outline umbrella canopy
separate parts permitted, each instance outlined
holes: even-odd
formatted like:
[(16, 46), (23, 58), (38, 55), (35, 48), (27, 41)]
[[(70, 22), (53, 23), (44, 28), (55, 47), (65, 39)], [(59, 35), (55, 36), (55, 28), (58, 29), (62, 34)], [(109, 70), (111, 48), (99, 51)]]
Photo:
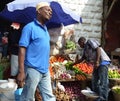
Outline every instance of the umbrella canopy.
[(35, 8), (37, 3), (42, 1), (46, 1), (51, 4), (50, 5), (53, 11), (52, 17), (46, 24), (48, 28), (52, 28), (61, 26), (62, 23), (64, 26), (77, 23), (81, 22), (82, 24), (82, 20), (80, 16), (75, 14), (75, 13), (61, 4), (57, 2), (49, 0), (36, 0), (32, 1), (32, 0), (31, 1), (25, 0), (17, 0), (7, 4), (6, 8), (2, 11), (0, 13), (0, 17), (1, 17), (13, 22), (23, 23), (26, 24), (30, 22), (35, 18), (36, 18), (36, 8)]

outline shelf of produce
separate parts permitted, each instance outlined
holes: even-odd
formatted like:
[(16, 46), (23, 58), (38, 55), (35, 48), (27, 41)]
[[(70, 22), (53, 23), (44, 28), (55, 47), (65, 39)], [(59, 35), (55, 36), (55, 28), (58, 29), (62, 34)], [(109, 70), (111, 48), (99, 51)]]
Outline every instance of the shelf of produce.
[(115, 81), (120, 82), (120, 78), (109, 78), (109, 80), (111, 80)]
[(72, 79), (55, 79), (56, 82), (65, 82), (76, 81), (75, 77), (70, 78)]
[(77, 80), (74, 78), (70, 79), (58, 79), (54, 80), (57, 82), (55, 83), (59, 82), (64, 86), (65, 90), (65, 91), (70, 97), (70, 99), (74, 99), (82, 101), (85, 101), (84, 98), (85, 100), (85, 96), (81, 93), (81, 90), (85, 89), (87, 84), (86, 81), (87, 80)]
[(75, 79), (77, 78), (74, 76), (70, 79), (55, 79), (52, 81), (59, 82), (67, 82), (78, 81), (85, 82), (91, 80), (91, 77), (87, 77), (86, 79), (82, 80)]

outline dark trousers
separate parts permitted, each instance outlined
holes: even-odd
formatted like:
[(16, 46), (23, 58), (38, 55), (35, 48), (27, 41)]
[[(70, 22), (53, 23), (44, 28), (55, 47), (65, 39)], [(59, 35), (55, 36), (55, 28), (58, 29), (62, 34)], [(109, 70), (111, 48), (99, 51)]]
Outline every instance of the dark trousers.
[(96, 101), (107, 101), (108, 99), (109, 86), (108, 73), (108, 66), (106, 65), (103, 65), (99, 66), (96, 70), (95, 68), (93, 72), (92, 83), (92, 88), (94, 92), (96, 92), (99, 96), (100, 97), (95, 100)]

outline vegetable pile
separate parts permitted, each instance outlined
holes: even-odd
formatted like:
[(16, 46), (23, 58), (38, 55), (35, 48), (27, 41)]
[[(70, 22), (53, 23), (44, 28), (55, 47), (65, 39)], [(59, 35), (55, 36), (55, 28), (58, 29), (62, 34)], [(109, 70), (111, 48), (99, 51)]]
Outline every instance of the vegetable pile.
[(78, 68), (77, 69), (82, 71), (83, 72), (87, 74), (91, 74), (93, 72), (93, 68), (92, 65), (88, 64), (84, 62), (85, 63), (81, 63), (74, 65), (74, 68)]
[(54, 64), (56, 63), (60, 64), (64, 62), (65, 60), (66, 59), (62, 56), (58, 55), (54, 56), (51, 56), (49, 60), (50, 65), (49, 69), (51, 77), (53, 78), (55, 74), (55, 69), (58, 69), (56, 68), (55, 68)]
[(71, 70), (75, 72), (76, 75), (75, 76), (76, 79), (79, 80), (85, 80), (87, 77), (87, 75), (92, 73), (93, 71), (93, 67), (90, 65), (86, 63), (80, 63), (73, 66), (71, 65), (74, 64), (70, 61), (68, 61), (65, 65), (67, 70)]
[(73, 62), (69, 60), (67, 60), (62, 56), (58, 55), (60, 56), (56, 55), (58, 56), (52, 56), (50, 59), (50, 73), (52, 78), (57, 79), (70, 79), (74, 77), (75, 78), (78, 80), (83, 80), (87, 79), (87, 76), (93, 72), (93, 68), (92, 65), (85, 63), (87, 62), (82, 62), (78, 64), (74, 65), (73, 66)]
[(54, 56), (51, 56), (49, 61), (50, 63), (51, 64), (55, 62), (62, 62), (66, 59), (62, 56), (58, 55)]
[[(68, 101), (84, 101), (84, 96), (85, 95), (81, 94), (81, 89), (83, 89), (83, 87), (82, 82), (76, 81), (72, 81), (68, 82), (61, 82), (61, 83), (64, 87), (65, 88), (65, 92), (70, 96), (70, 100)], [(67, 100), (63, 100), (61, 101), (65, 101)], [(84, 83), (84, 85), (85, 85), (85, 84)]]
[(66, 43), (65, 47), (66, 49), (75, 50), (76, 48), (76, 46), (75, 42), (71, 41), (72, 40), (67, 40)]

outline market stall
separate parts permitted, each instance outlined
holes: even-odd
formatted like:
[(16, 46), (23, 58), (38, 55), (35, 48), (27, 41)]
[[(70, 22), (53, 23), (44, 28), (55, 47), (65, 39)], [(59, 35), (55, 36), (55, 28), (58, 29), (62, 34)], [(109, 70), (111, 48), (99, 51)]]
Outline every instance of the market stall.
[[(52, 81), (54, 82), (53, 85), (54, 93), (56, 96), (58, 101), (60, 101), (62, 99), (69, 99), (69, 100), (73, 99), (77, 100), (78, 99), (81, 101), (87, 101), (85, 96), (80, 92), (88, 87), (91, 88), (91, 78), (93, 69), (94, 68), (85, 62), (85, 61), (81, 63), (77, 64), (73, 66), (70, 65), (74, 62), (66, 55), (55, 55), (50, 57), (50, 70)], [(109, 83), (110, 81), (109, 86), (110, 92), (109, 99), (111, 99), (115, 101), (119, 101), (120, 100), (115, 100), (117, 95), (119, 95), (120, 91), (120, 69), (117, 67), (111, 64), (108, 71)], [(116, 92), (114, 94), (113, 87)], [(116, 85), (118, 87), (115, 89)], [(112, 97), (111, 95), (112, 92)]]
[(89, 65), (85, 62), (77, 64), (73, 66), (70, 64), (74, 63), (65, 55), (55, 55), (50, 57), (50, 71), (53, 84), (53, 86), (54, 94), (55, 94), (58, 101), (61, 101), (61, 99), (64, 99), (64, 101), (67, 99), (71, 100), (75, 99), (74, 100), (80, 99), (78, 100), (85, 101), (85, 97), (81, 92), (81, 90), (86, 89), (86, 88), (88, 85), (88, 81), (90, 80), (89, 78), (91, 74), (93, 69), (92, 66)]

